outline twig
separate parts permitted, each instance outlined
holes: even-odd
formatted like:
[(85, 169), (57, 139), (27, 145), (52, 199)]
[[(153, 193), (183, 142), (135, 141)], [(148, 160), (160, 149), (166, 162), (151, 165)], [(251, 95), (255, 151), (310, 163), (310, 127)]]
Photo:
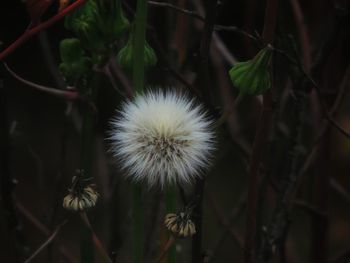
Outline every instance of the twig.
[(10, 123), (8, 114), (7, 93), (2, 79), (0, 79), (0, 119), (2, 128), (0, 130), (0, 148), (1, 146), (0, 155), (0, 196), (6, 222), (7, 223), (9, 232), (8, 233), (14, 236), (13, 241), (13, 246), (16, 256), (15, 258), (18, 262), (22, 258), (26, 247), (23, 236), (21, 223), (18, 217), (17, 212), (15, 207), (14, 194), (14, 189), (16, 184), (16, 180), (12, 177), (10, 165), (11, 161), (11, 138)]
[(230, 221), (224, 214), (218, 205), (214, 197), (211, 192), (207, 191), (207, 192), (206, 196), (208, 200), (210, 205), (212, 208), (215, 215), (218, 219), (220, 223), (233, 238), (237, 244), (240, 249), (243, 249), (243, 241), (239, 234), (236, 231), (232, 226), (230, 223)]
[(43, 250), (52, 242), (59, 232), (62, 226), (66, 224), (69, 221), (67, 220), (64, 221), (56, 227), (55, 231), (51, 234), (47, 240), (41, 245), (39, 247), (33, 254), (24, 261), (24, 263), (28, 263), (30, 262)]
[(148, 1), (148, 4), (155, 6), (161, 7), (165, 7), (170, 8), (177, 11), (187, 15), (191, 16), (204, 22), (205, 20), (206, 19), (197, 13), (197, 12), (184, 9), (169, 3), (160, 2), (156, 1)]
[(156, 263), (158, 263), (162, 261), (165, 256), (167, 252), (173, 244), (175, 241), (175, 237), (172, 235), (170, 235), (169, 239), (168, 239), (163, 248), (161, 252), (156, 261)]
[(332, 259), (331, 258), (330, 263), (348, 263), (350, 258), (350, 247), (348, 247), (348, 248), (342, 251), (336, 256)]
[(7, 64), (8, 63), (3, 63), (6, 69), (14, 78), (23, 83), (38, 90), (54, 96), (68, 100), (72, 100), (81, 99), (81, 97), (77, 91), (61, 90), (49, 87), (34, 83), (25, 79), (21, 77), (12, 70), (11, 70)]
[[(215, 21), (216, 16), (217, 2), (216, 0), (205, 0), (205, 11), (206, 13), (199, 53), (199, 59), (198, 61), (199, 65), (197, 73), (197, 77), (195, 83), (197, 88), (201, 87), (203, 92), (203, 98), (205, 103), (209, 106), (210, 105), (211, 84), (210, 80), (209, 63), (210, 48)], [(193, 211), (195, 216), (194, 220), (196, 227), (197, 233), (193, 236), (192, 251), (192, 263), (198, 263), (202, 262), (202, 215), (202, 206), (204, 189), (205, 183), (205, 178), (197, 179), (195, 186), (195, 197), (198, 201)]]
[[(44, 235), (49, 236), (50, 234), (50, 230), (44, 225), (19, 202), (17, 200), (16, 205), (16, 207), (21, 214), (38, 230)], [(59, 251), (65, 258), (68, 262), (75, 262), (75, 260), (74, 258), (65, 247), (61, 247), (60, 246)]]
[(301, 208), (308, 212), (313, 216), (321, 217), (321, 218), (325, 219), (327, 218), (327, 214), (322, 211), (318, 210), (317, 207), (314, 206), (304, 201), (300, 200), (295, 200), (293, 204)]
[(38, 25), (25, 31), (22, 35), (9, 46), (4, 50), (0, 53), (0, 61), (4, 60), (7, 56), (14, 52), (18, 47), (24, 43), (29, 39), (37, 34), (43, 30), (51, 26), (55, 23), (63, 18), (64, 16), (73, 11), (82, 5), (87, 1), (85, 0), (78, 0), (73, 3), (46, 21), (41, 23)]
[[(272, 93), (270, 88), (263, 96), (263, 106), (254, 141), (250, 164), (249, 180), (248, 184), (248, 204), (246, 224), (245, 243), (245, 251), (244, 263), (251, 263), (255, 262), (256, 252), (256, 239), (257, 217), (257, 213), (258, 191), (260, 178), (259, 177), (259, 171), (263, 150), (266, 144), (268, 136), (270, 132), (273, 113)], [(262, 36), (264, 45), (273, 44), (277, 18), (277, 14), (278, 0), (268, 0), (265, 13), (264, 27)]]
[[(232, 225), (242, 213), (246, 205), (246, 201), (247, 193), (243, 192), (238, 199), (237, 204), (234, 205), (234, 207), (231, 212), (228, 219), (229, 221), (229, 225)], [(226, 229), (226, 227), (225, 227), (220, 234), (217, 239), (213, 243), (210, 255), (207, 259), (207, 263), (211, 262), (215, 257), (215, 256), (218, 252), (218, 251), (221, 247), (223, 242), (224, 242), (226, 237), (229, 233)]]
[(112, 261), (109, 257), (106, 251), (98, 237), (96, 235), (94, 231), (85, 212), (84, 212), (80, 214), (82, 220), (87, 227), (91, 232), (93, 242), (102, 259), (102, 262), (107, 263), (112, 263)]
[(289, 0), (292, 7), (292, 10), (296, 21), (297, 27), (299, 34), (300, 42), (302, 47), (303, 53), (303, 61), (306, 68), (309, 71), (311, 67), (311, 52), (309, 36), (307, 30), (307, 29), (302, 11), (299, 2), (299, 0)]
[(214, 29), (217, 31), (223, 31), (234, 32), (242, 35), (253, 40), (258, 43), (262, 43), (261, 42), (258, 38), (239, 28), (235, 26), (231, 26), (215, 25)]
[[(268, 225), (267, 231), (265, 232), (259, 249), (258, 262), (267, 262), (272, 252), (272, 248), (280, 244), (285, 234), (285, 230), (288, 224), (288, 217), (292, 204), (303, 178), (307, 171), (309, 166), (312, 162), (318, 147), (314, 147), (306, 160), (304, 154), (300, 151), (302, 132), (302, 121), (305, 115), (304, 114), (307, 96), (311, 89), (310, 84), (310, 80), (303, 74), (301, 74), (299, 81), (294, 89), (295, 95), (295, 119), (293, 126), (293, 135), (290, 137), (294, 140), (291, 148), (290, 161), (288, 161), (288, 166), (286, 170), (286, 175), (283, 177), (285, 181), (283, 189), (280, 193), (278, 205), (275, 208), (272, 216)], [(334, 39), (340, 31), (340, 24), (339, 24), (329, 32), (324, 43), (322, 43), (310, 72), (313, 74), (320, 74), (322, 65), (334, 47), (335, 43)], [(320, 134), (322, 137), (326, 129), (321, 129)]]

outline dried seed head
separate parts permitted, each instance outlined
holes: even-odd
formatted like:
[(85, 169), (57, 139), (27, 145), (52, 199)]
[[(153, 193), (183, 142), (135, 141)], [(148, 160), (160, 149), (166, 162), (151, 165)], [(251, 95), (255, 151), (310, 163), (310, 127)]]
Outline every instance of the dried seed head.
[(175, 91), (168, 90), (164, 91), (160, 90), (148, 92), (144, 95), (137, 96), (134, 100), (124, 104), (119, 116), (112, 121), (111, 139), (112, 143), (112, 151), (119, 160), (122, 167), (127, 171), (126, 175), (136, 181), (146, 181), (150, 186), (157, 185), (163, 186), (167, 183), (174, 183), (187, 184), (193, 182), (209, 164), (209, 160), (213, 149), (213, 139), (212, 122), (207, 116), (205, 110), (192, 99)]
[(95, 190), (95, 186), (94, 184), (90, 184), (86, 186), (81, 186), (82, 182), (76, 177), (73, 177), (73, 185), (71, 189), (69, 189), (69, 194), (63, 198), (63, 207), (68, 210), (75, 211), (84, 211), (90, 208), (95, 206), (98, 198), (99, 196), (98, 192)]
[(195, 225), (190, 218), (189, 214), (184, 212), (181, 212), (177, 214), (171, 213), (166, 215), (164, 221), (164, 223), (167, 229), (173, 234), (178, 237), (183, 238), (189, 237), (193, 236), (196, 232), (196, 230)]

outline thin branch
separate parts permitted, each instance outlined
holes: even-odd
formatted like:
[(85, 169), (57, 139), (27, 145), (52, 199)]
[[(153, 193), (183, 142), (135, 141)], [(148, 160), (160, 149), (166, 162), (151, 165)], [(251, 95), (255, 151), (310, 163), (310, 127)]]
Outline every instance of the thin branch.
[(217, 217), (220, 223), (232, 237), (235, 241), (240, 249), (243, 249), (243, 241), (239, 234), (236, 231), (232, 226), (230, 223), (231, 220), (225, 216), (223, 212), (219, 206), (218, 205), (212, 193), (208, 191), (207, 192), (206, 196), (209, 203), (214, 213)]
[[(234, 207), (231, 212), (228, 219), (229, 221), (229, 225), (232, 225), (238, 218), (242, 213), (243, 212), (246, 205), (247, 192), (246, 194), (245, 190), (240, 196), (238, 199), (237, 204), (234, 205)], [(213, 242), (212, 249), (209, 251), (211, 252), (209, 257), (208, 257), (206, 262), (208, 263), (212, 261), (215, 257), (215, 256), (218, 252), (218, 251), (222, 246), (222, 245), (225, 240), (225, 239), (229, 233), (225, 227), (219, 235), (217, 239)]]
[(350, 256), (350, 247), (348, 247), (348, 248), (342, 251), (336, 256), (332, 259), (331, 258), (330, 263), (345, 263), (349, 262)]
[(199, 14), (197, 12), (184, 9), (169, 3), (160, 2), (156, 1), (148, 1), (148, 5), (149, 4), (153, 6), (164, 7), (170, 8), (176, 11), (190, 16), (200, 20), (204, 22), (205, 20), (206, 19)]
[(299, 2), (299, 0), (289, 0), (290, 4), (291, 4), (297, 27), (296, 27), (299, 33), (300, 42), (302, 47), (303, 53), (303, 61), (307, 70), (309, 71), (311, 67), (311, 52), (310, 41), (305, 21)]
[[(197, 75), (195, 82), (195, 86), (202, 91), (204, 101), (209, 108), (211, 104), (211, 83), (209, 67), (210, 45), (211, 45), (215, 22), (217, 9), (217, 0), (204, 0), (205, 12), (206, 12), (204, 26), (200, 44)], [(198, 201), (193, 211), (195, 215), (194, 221), (196, 226), (197, 232), (193, 237), (192, 248), (192, 263), (198, 263), (202, 262), (202, 234), (203, 198), (205, 183), (205, 178), (201, 178), (196, 181), (194, 193), (195, 197)]]
[(258, 43), (261, 43), (261, 40), (255, 36), (254, 36), (243, 30), (235, 26), (231, 26), (215, 25), (214, 29), (217, 31), (225, 31), (237, 33), (242, 35), (253, 40)]
[[(205, 22), (205, 18), (198, 13), (197, 12), (181, 8), (172, 4), (168, 3), (161, 2), (155, 1), (148, 1), (148, 4), (159, 7), (164, 7), (172, 9), (176, 11), (190, 16), (203, 22)], [(214, 28), (215, 31), (223, 31), (234, 32), (240, 34), (253, 40), (257, 42), (261, 41), (256, 37), (241, 29), (235, 26), (234, 26), (215, 25)]]
[(51, 234), (47, 240), (41, 245), (39, 247), (33, 254), (24, 261), (24, 263), (28, 263), (30, 262), (43, 250), (53, 241), (59, 232), (62, 226), (66, 224), (69, 221), (67, 220), (64, 221), (56, 227), (55, 231)]
[(162, 262), (162, 261), (164, 258), (167, 252), (171, 247), (174, 243), (175, 241), (175, 237), (172, 235), (171, 234), (169, 238), (162, 249), (160, 254), (156, 260), (156, 263)]
[(38, 90), (57, 97), (62, 98), (66, 100), (72, 100), (81, 99), (80, 95), (77, 91), (61, 90), (50, 87), (45, 86), (26, 80), (25, 79), (21, 77), (12, 70), (11, 70), (7, 64), (8, 63), (3, 63), (6, 69), (14, 78), (23, 83)]
[[(266, 144), (270, 132), (273, 114), (272, 87), (263, 96), (263, 106), (254, 140), (252, 153), (250, 162), (250, 166), (248, 188), (248, 201), (245, 238), (245, 248), (244, 263), (251, 263), (255, 262), (256, 254), (257, 215), (258, 193), (260, 177), (259, 176), (259, 170), (262, 159), (262, 154)], [(266, 8), (263, 32), (262, 36), (264, 45), (273, 44), (274, 40), (277, 18), (278, 0), (268, 0)]]
[(93, 230), (93, 229), (85, 212), (84, 212), (80, 214), (82, 220), (86, 226), (91, 232), (92, 238), (92, 240), (96, 248), (99, 253), (102, 260), (102, 262), (107, 263), (112, 263), (112, 261), (111, 259), (108, 255), (106, 251), (101, 242)]
[[(29, 211), (19, 202), (16, 202), (16, 207), (21, 214), (38, 230), (44, 235), (49, 236), (50, 234), (50, 230), (44, 225)], [(60, 253), (63, 255), (68, 262), (74, 262), (76, 261), (72, 255), (70, 254), (66, 248), (62, 246), (62, 247), (59, 248)]]
[(73, 3), (46, 21), (41, 23), (38, 25), (25, 31), (22, 35), (9, 46), (4, 50), (0, 53), (0, 61), (4, 60), (6, 57), (12, 53), (20, 46), (28, 40), (43, 30), (51, 26), (60, 20), (64, 18), (64, 16), (73, 11), (82, 5), (87, 1), (85, 0), (78, 0)]
[(317, 207), (314, 206), (302, 200), (295, 200), (293, 204), (303, 209), (308, 212), (313, 216), (322, 217), (320, 218), (327, 219), (327, 214), (322, 211), (318, 210)]
[[(314, 79), (304, 70), (304, 68), (301, 63), (299, 59), (295, 60), (288, 54), (284, 51), (279, 49), (274, 48), (272, 49), (285, 57), (285, 58), (293, 64), (297, 66), (300, 71), (305, 77), (312, 85), (315, 89), (319, 98), (322, 107), (324, 112), (325, 112), (325, 117), (330, 124), (334, 127), (342, 134), (349, 139), (350, 139), (350, 133), (343, 128), (332, 116), (334, 113), (328, 111), (324, 102), (321, 97), (321, 92), (318, 85)], [(349, 69), (347, 69), (344, 75), (345, 75), (345, 80), (342, 85), (348, 85), (348, 81), (350, 77), (350, 73)], [(336, 103), (337, 105), (341, 102), (337, 101)], [(345, 88), (342, 89), (345, 90)]]

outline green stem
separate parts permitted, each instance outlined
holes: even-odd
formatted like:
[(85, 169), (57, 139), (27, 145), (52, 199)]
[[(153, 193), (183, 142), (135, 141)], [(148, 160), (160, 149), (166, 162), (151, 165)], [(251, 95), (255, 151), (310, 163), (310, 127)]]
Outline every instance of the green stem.
[[(91, 178), (91, 171), (93, 156), (93, 148), (94, 126), (94, 114), (88, 106), (86, 106), (84, 115), (83, 120), (81, 148), (81, 155), (80, 165), (82, 172), (80, 175), (82, 179), (87, 179)], [(91, 232), (89, 228), (83, 225), (81, 232), (81, 242), (80, 246), (81, 262), (84, 263), (94, 263), (94, 248), (92, 240), (92, 236)], [(91, 79), (87, 79), (87, 96), (93, 101), (95, 97), (96, 89), (98, 81), (98, 76), (94, 75)]]
[[(146, 30), (147, 12), (147, 0), (137, 0), (137, 6), (135, 22), (135, 37), (133, 45), (133, 82), (134, 90), (138, 93), (142, 93), (143, 88), (144, 84), (144, 75), (145, 71), (144, 66), (144, 51)], [(134, 233), (134, 263), (141, 263), (143, 254), (143, 212), (141, 202), (142, 201), (141, 194), (141, 189), (140, 185), (134, 185), (133, 192), (133, 199)]]
[(139, 184), (135, 184), (133, 188), (133, 218), (134, 230), (133, 228), (134, 236), (134, 263), (140, 263), (142, 262), (143, 252), (143, 210), (141, 205), (142, 201), (142, 194), (141, 187)]
[(144, 83), (144, 51), (146, 31), (147, 19), (147, 0), (138, 0), (137, 3), (136, 17), (135, 20), (136, 21), (135, 26), (135, 41), (133, 47), (133, 55), (134, 53), (133, 60), (134, 58), (133, 65), (133, 83), (135, 91), (139, 93), (142, 92), (143, 87)]
[[(166, 193), (165, 199), (166, 203), (166, 209), (167, 213), (175, 213), (176, 207), (176, 190), (174, 186), (170, 185), (167, 190)], [(176, 263), (176, 251), (175, 246), (171, 246), (167, 254), (167, 263)]]

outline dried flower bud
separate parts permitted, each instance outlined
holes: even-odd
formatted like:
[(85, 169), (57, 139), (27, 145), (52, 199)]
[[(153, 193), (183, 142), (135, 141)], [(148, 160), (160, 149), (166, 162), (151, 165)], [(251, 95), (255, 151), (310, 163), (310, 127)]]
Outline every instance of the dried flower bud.
[(98, 198), (99, 196), (98, 192), (95, 190), (95, 186), (96, 185), (92, 184), (86, 186), (82, 186), (80, 180), (76, 178), (78, 177), (73, 177), (73, 184), (72, 189), (69, 189), (69, 193), (63, 200), (63, 207), (68, 210), (75, 211), (83, 211), (95, 206)]
[(238, 63), (232, 67), (229, 73), (233, 85), (237, 87), (240, 91), (240, 95), (259, 95), (263, 93), (270, 88), (270, 77), (267, 68), (271, 57), (272, 51), (271, 47), (269, 45), (263, 49), (251, 60), (243, 62)]
[(173, 234), (178, 237), (183, 238), (189, 237), (193, 236), (196, 232), (196, 230), (195, 225), (190, 218), (189, 214), (184, 212), (181, 212), (177, 214), (171, 213), (166, 215), (164, 221), (164, 223), (167, 229)]

